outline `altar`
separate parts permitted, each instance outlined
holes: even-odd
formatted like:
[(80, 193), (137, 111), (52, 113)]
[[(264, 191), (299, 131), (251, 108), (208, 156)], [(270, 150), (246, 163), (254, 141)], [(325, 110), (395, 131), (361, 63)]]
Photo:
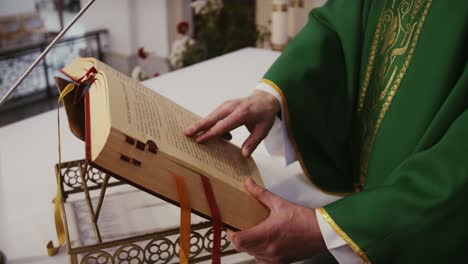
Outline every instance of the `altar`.
[[(64, 247), (56, 256), (48, 257), (45, 246), (49, 240), (56, 241), (52, 199), (55, 194), (56, 186), (54, 166), (57, 162), (57, 111), (50, 111), (8, 126), (0, 127), (0, 249), (6, 255), (8, 263), (68, 263), (68, 258)], [(252, 48), (247, 48), (145, 81), (145, 85), (199, 115), (204, 116), (224, 101), (249, 95), (268, 68), (280, 54), (277, 52)], [(179, 220), (178, 208), (146, 194), (130, 186), (108, 190), (109, 200), (104, 200), (99, 225), (108, 229), (110, 235), (115, 231), (128, 232), (146, 232), (177, 225)], [(326, 195), (314, 188), (303, 176), (300, 167), (297, 163), (286, 167), (283, 159), (270, 156), (262, 143), (253, 155), (268, 189), (284, 198), (299, 201), (310, 207), (318, 207), (333, 201), (337, 198)], [(64, 109), (60, 109), (62, 118), (61, 128), (62, 134), (62, 161), (80, 160), (84, 158), (84, 144), (71, 134), (66, 121)], [(76, 200), (70, 210), (75, 213), (71, 221), (80, 240), (87, 239), (80, 234), (83, 230), (79, 228), (79, 206), (82, 201)], [(223, 263), (247, 263), (253, 259), (245, 254), (236, 254), (223, 258)], [(240, 146), (249, 134), (245, 127), (234, 130), (232, 142)], [(111, 221), (120, 217), (127, 228), (131, 222), (131, 228), (127, 230), (115, 230), (124, 225), (120, 223), (106, 225), (106, 221)], [(129, 223), (122, 217), (129, 217), (133, 220)], [(124, 194), (129, 196), (123, 200), (118, 197)], [(204, 220), (194, 217), (195, 221)]]

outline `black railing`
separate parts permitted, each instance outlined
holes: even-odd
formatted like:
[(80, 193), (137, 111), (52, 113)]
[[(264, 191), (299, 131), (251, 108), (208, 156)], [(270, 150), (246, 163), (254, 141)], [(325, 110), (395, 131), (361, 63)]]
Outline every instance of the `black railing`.
[[(103, 61), (103, 46), (104, 36), (107, 35), (107, 30), (96, 30), (81, 35), (63, 38), (49, 53), (41, 63), (24, 81), (10, 97), (4, 105), (0, 107), (1, 112), (22, 106), (36, 101), (55, 97), (57, 93), (54, 82), (54, 78), (57, 74), (57, 70), (62, 68), (67, 64), (77, 57), (95, 57)], [(7, 91), (27, 68), (50, 43), (51, 39), (46, 39), (31, 44), (17, 45), (13, 47), (0, 49), (0, 96), (6, 93)]]

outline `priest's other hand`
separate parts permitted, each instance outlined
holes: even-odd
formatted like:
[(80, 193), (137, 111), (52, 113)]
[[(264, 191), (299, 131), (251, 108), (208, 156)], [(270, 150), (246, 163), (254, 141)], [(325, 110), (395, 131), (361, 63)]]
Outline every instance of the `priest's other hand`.
[(254, 257), (261, 263), (289, 263), (309, 258), (315, 255), (326, 251), (326, 246), (321, 234), (315, 214), (315, 210), (297, 205), (289, 202), (256, 185), (252, 180), (248, 179), (245, 183), (246, 189), (258, 200), (268, 207), (269, 207), (271, 212), (269, 217), (259, 224), (249, 229), (237, 232), (228, 230), (227, 235), (228, 240), (232, 242), (236, 250), (240, 252), (245, 252)]
[(210, 114), (185, 130), (184, 134), (190, 137), (194, 137), (197, 142), (201, 143), (215, 137), (219, 137), (238, 127), (245, 125), (251, 134), (244, 142), (242, 148), (242, 154), (246, 157), (250, 155), (256, 148), (261, 141), (266, 137), (274, 122), (276, 114), (280, 111), (280, 104), (274, 96), (261, 90), (255, 90), (250, 96), (239, 99), (227, 101), (222, 104)]

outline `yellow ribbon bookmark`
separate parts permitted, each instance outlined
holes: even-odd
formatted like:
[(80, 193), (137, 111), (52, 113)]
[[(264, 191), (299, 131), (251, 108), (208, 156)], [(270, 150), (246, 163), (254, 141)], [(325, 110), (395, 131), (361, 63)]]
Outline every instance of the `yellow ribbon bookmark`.
[(179, 263), (184, 264), (189, 264), (190, 248), (190, 243), (191, 235), (190, 237), (191, 229), (191, 211), (190, 200), (187, 191), (185, 183), (184, 178), (173, 173), (169, 173), (173, 176), (175, 182), (179, 198), (180, 208), (181, 212), (180, 221), (180, 232), (179, 245), (180, 249), (179, 252)]
[(60, 94), (57, 103), (57, 114), (58, 136), (58, 172), (56, 180), (57, 182), (57, 186), (56, 195), (54, 201), (54, 214), (55, 224), (58, 242), (58, 246), (54, 246), (53, 242), (49, 241), (47, 244), (47, 252), (50, 257), (57, 254), (60, 248), (65, 242), (65, 231), (62, 216), (60, 210), (60, 204), (62, 200), (61, 191), (60, 172), (61, 174), (61, 150), (60, 115), (60, 104), (63, 100), (64, 97), (74, 90), (75, 86), (75, 83), (69, 83), (65, 88)]

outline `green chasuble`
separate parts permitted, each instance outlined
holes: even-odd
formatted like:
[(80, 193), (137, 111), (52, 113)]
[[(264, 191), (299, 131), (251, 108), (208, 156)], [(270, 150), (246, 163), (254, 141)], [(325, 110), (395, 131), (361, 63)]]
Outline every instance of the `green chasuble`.
[(437, 0), (330, 0), (326, 5), (311, 12), (308, 23), (267, 72), (263, 81), (277, 89), (283, 97), (284, 115), (290, 138), (299, 160), (310, 181), (326, 192), (347, 196), (318, 210), (333, 228), (365, 262), (386, 263), (455, 263), (466, 261), (468, 246), (468, 130), (468, 77), (467, 58), (468, 36), (468, 1)]

